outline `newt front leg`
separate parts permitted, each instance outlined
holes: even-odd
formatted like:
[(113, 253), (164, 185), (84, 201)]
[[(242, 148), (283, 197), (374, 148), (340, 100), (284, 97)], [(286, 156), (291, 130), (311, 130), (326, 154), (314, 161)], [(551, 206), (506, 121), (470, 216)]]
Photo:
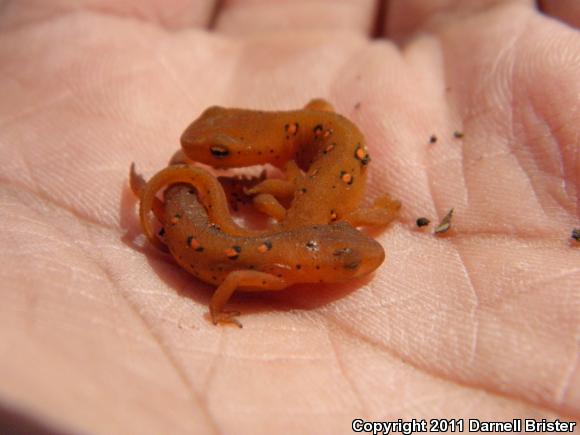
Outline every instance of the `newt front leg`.
[(238, 270), (229, 273), (215, 291), (212, 297), (209, 305), (211, 318), (213, 323), (234, 324), (241, 328), (241, 323), (234, 317), (240, 313), (223, 311), (223, 308), (232, 295), (237, 290), (247, 292), (255, 291), (278, 290), (284, 289), (288, 286), (287, 282), (283, 279), (267, 273), (249, 270)]

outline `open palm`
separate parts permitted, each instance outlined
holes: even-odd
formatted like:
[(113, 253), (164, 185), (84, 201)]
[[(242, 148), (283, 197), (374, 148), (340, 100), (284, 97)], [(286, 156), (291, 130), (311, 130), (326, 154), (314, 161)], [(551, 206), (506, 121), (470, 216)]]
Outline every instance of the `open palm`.
[[(383, 420), (439, 417), (497, 419), (524, 417), (577, 419), (580, 414), (580, 251), (568, 238), (580, 215), (580, 35), (571, 27), (539, 13), (525, 1), (473, 1), (443, 8), (430, 1), (392, 1), (382, 26), (370, 2), (228, 2), (212, 17), (212, 2), (141, 2), (139, 11), (113, 1), (31, 2), (8, 2), (0, 17), (0, 244), (0, 403), (8, 420), (97, 433), (196, 432), (203, 433), (350, 432), (352, 419)], [(244, 329), (213, 326), (206, 316), (211, 291), (143, 241), (127, 180), (129, 164), (134, 161), (147, 177), (164, 166), (177, 147), (182, 129), (206, 107), (214, 104), (270, 110), (299, 108), (313, 97), (325, 97), (364, 131), (373, 160), (369, 168), (369, 201), (387, 191), (404, 203), (401, 220), (376, 236), (387, 251), (387, 261), (370, 280), (336, 286), (300, 286), (275, 294), (235, 295), (229, 307), (241, 310)], [(454, 207), (453, 229), (442, 238), (414, 228), (415, 219), (424, 215), (436, 222)], [(367, 38), (374, 26), (393, 40)], [(580, 22), (580, 12), (568, 18)]]

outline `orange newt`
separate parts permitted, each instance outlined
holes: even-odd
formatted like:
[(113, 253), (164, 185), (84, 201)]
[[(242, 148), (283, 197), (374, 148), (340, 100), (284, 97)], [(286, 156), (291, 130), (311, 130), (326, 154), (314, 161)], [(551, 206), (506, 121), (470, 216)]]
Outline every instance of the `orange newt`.
[[(346, 118), (336, 113), (330, 103), (320, 99), (310, 101), (303, 110), (272, 112), (211, 107), (188, 126), (181, 138), (182, 149), (175, 154), (171, 163), (201, 162), (217, 168), (230, 168), (269, 163), (286, 170), (287, 180), (268, 179), (246, 192), (255, 195), (254, 202), (257, 208), (278, 220), (282, 229), (298, 228), (305, 225), (322, 224), (343, 220), (355, 226), (368, 225), (386, 225), (396, 217), (401, 204), (385, 195), (377, 200), (372, 207), (364, 209), (359, 207), (364, 191), (367, 169), (370, 159), (364, 138), (357, 126)], [(278, 202), (278, 198), (293, 198), (290, 206), (287, 210)]]
[[(235, 317), (239, 313), (222, 311), (234, 291), (253, 291), (280, 290), (297, 283), (340, 282), (365, 275), (373, 271), (383, 262), (385, 255), (383, 248), (378, 242), (364, 235), (346, 222), (339, 222), (328, 225), (314, 225), (276, 231), (250, 231), (236, 225), (229, 214), (226, 197), (217, 179), (204, 169), (183, 165), (170, 166), (157, 173), (148, 183), (136, 173), (132, 164), (130, 178), (131, 188), (140, 199), (140, 217), (144, 232), (152, 243), (162, 249), (165, 245), (156, 237), (148, 214), (152, 209), (164, 227), (164, 240), (175, 260), (185, 269), (203, 281), (218, 286), (210, 301), (210, 315), (214, 323), (231, 323), (241, 326)], [(156, 197), (157, 192), (170, 184), (178, 184), (165, 190), (164, 203)]]

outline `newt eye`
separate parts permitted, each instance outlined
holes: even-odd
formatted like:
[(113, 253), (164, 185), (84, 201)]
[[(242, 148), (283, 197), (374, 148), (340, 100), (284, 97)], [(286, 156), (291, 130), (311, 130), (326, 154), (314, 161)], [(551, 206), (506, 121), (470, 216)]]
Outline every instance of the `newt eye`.
[(360, 262), (352, 262), (344, 265), (343, 267), (348, 270), (353, 270), (357, 269), (360, 265)]
[(217, 158), (222, 158), (227, 157), (230, 153), (229, 149), (226, 147), (222, 145), (218, 145), (210, 147), (210, 151), (213, 156)]
[(349, 255), (353, 253), (353, 250), (350, 248), (342, 248), (334, 251), (333, 255), (336, 256), (338, 256)]
[(316, 252), (319, 250), (319, 245), (317, 241), (313, 240), (309, 240), (306, 244), (306, 248), (311, 251)]

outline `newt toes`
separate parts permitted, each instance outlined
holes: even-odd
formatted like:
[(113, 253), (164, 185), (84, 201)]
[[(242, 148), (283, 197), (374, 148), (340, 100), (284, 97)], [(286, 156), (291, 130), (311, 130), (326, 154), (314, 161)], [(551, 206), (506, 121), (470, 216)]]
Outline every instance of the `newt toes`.
[[(365, 223), (360, 217), (365, 211), (359, 207), (363, 197), (370, 157), (367, 150), (365, 138), (354, 123), (337, 113), (329, 103), (321, 99), (316, 99), (300, 110), (271, 112), (219, 107), (210, 107), (183, 132), (181, 139), (181, 149), (173, 156), (172, 163), (200, 162), (218, 168), (230, 168), (269, 163), (280, 168), (285, 168), (289, 180), (267, 180), (253, 189), (255, 195), (268, 194), (272, 197), (257, 199), (258, 208), (280, 221), (281, 227), (287, 229), (316, 224), (326, 224), (339, 220), (348, 220), (349, 214), (356, 211), (358, 221)], [(384, 216), (378, 224), (388, 224), (396, 215), (397, 207), (386, 208), (393, 213), (378, 213), (372, 211), (373, 218), (367, 221), (377, 225), (376, 216)], [(290, 207), (283, 213), (280, 204), (276, 204), (276, 197), (288, 197), (290, 192), (293, 198)]]
[[(213, 202), (216, 198), (221, 198), (221, 194), (211, 193), (211, 189), (222, 189), (215, 177), (203, 169), (189, 166), (170, 166), (157, 173), (147, 184), (137, 183), (140, 178), (132, 168), (132, 185), (139, 186), (136, 190), (141, 199), (140, 209), (144, 230), (148, 237), (166, 245), (178, 264), (201, 280), (218, 287), (210, 300), (210, 314), (213, 322), (241, 325), (235, 318), (235, 314), (226, 312), (222, 309), (235, 291), (259, 291), (280, 290), (298, 283), (341, 282), (369, 274), (381, 265), (385, 257), (384, 250), (379, 243), (363, 234), (346, 222), (339, 222), (329, 225), (313, 225), (258, 234), (245, 233), (239, 227), (230, 233), (229, 218), (219, 217), (226, 225), (216, 225), (216, 217), (209, 212), (216, 209)], [(161, 217), (165, 231), (163, 242), (156, 238), (152, 231), (148, 215), (158, 191), (176, 182), (165, 191)]]

